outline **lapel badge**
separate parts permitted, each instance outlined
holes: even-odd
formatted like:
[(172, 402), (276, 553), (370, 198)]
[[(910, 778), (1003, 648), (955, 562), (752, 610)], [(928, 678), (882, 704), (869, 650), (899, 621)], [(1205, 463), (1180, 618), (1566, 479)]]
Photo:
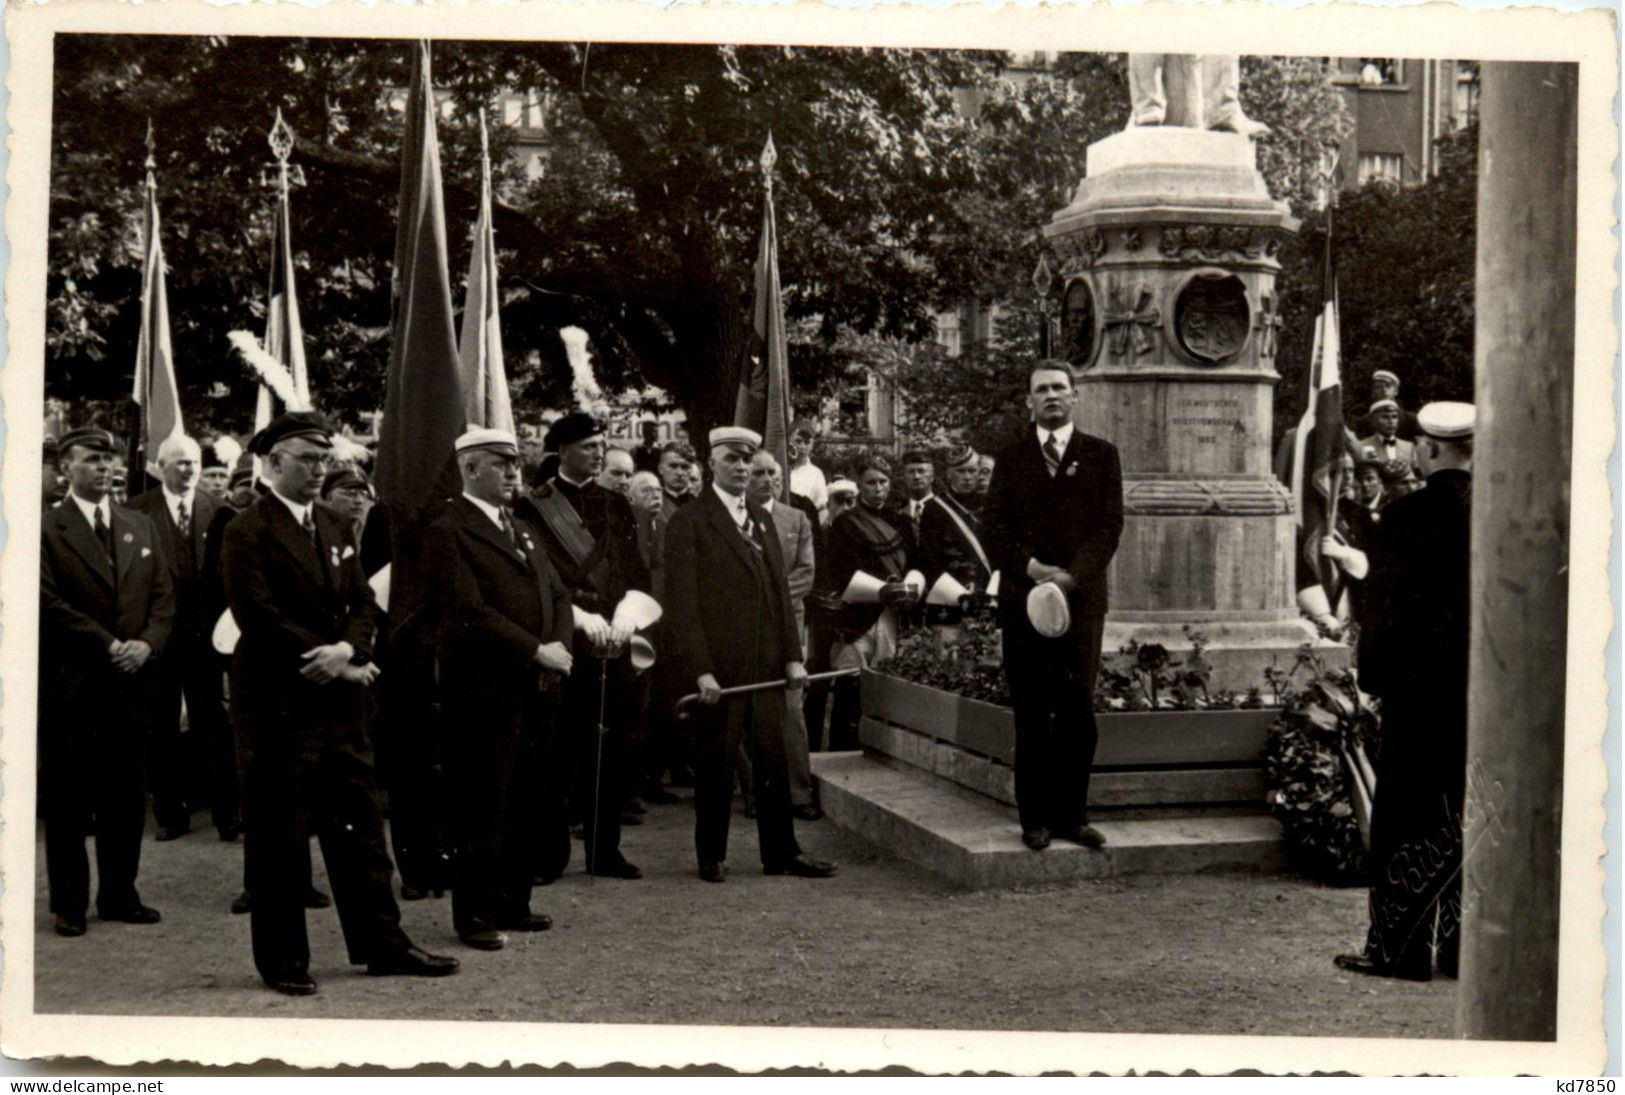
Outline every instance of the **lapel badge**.
[(123, 542), (127, 543), (133, 543), (133, 536), (131, 533), (127, 532), (122, 535)]
[(1074, 463), (1068, 466), (1065, 473), (1070, 477), (1075, 476), (1077, 472), (1077, 464)]
[(332, 565), (336, 566), (339, 565), (340, 560), (338, 548), (335, 546), (330, 548), (330, 557)]
[(355, 554), (354, 548), (346, 544), (343, 551), (342, 558), (347, 559)]

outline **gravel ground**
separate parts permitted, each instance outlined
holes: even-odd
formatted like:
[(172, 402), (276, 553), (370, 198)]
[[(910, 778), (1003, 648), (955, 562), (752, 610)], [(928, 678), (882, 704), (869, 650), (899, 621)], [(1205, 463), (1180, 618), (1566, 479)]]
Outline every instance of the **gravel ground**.
[(54, 935), (46, 909), (42, 847), (36, 853), (36, 1010), (42, 1013), (824, 1026), (1330, 1036), (1453, 1037), (1455, 982), (1391, 982), (1346, 975), (1330, 959), (1363, 939), (1366, 894), (1271, 874), (1238, 873), (1129, 877), (1011, 892), (964, 892), (824, 822), (797, 826), (805, 848), (843, 867), (832, 881), (762, 876), (757, 868), (754, 824), (735, 816), (727, 885), (702, 884), (694, 874), (691, 809), (685, 805), (653, 807), (644, 826), (627, 829), (622, 848), (648, 875), (638, 883), (589, 878), (576, 871), (534, 894), (533, 907), (556, 920), (552, 932), (513, 937), (507, 950), (487, 954), (463, 948), (450, 930), (448, 900), (403, 903), (405, 925), (420, 946), (460, 956), (464, 969), (449, 979), (369, 978), (347, 964), (333, 910), (308, 913), (317, 996), (294, 1000), (263, 988), (250, 962), (248, 918), (226, 911), (241, 878), (241, 845), (220, 843), (207, 826), (178, 841), (144, 845), (140, 892), (165, 918), (156, 926), (105, 924), (91, 916), (87, 936), (67, 940)]

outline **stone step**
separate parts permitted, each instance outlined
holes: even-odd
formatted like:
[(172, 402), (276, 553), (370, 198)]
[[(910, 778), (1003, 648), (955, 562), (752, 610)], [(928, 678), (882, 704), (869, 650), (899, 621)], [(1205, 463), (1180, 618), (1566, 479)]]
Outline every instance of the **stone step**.
[(973, 889), (996, 889), (1140, 873), (1178, 873), (1232, 869), (1274, 869), (1282, 866), (1280, 826), (1266, 815), (1096, 820), (1109, 844), (1095, 851), (1059, 841), (1043, 852), (1035, 853), (1022, 845), (1020, 829), (992, 803), (980, 804), (908, 769), (891, 767), (859, 752), (815, 754), (812, 759), (822, 807), (833, 823), (895, 854)]
[[(1096, 768), (1090, 783), (1090, 809), (1146, 815), (1237, 808), (1252, 812), (1262, 809), (1265, 791), (1263, 769), (1257, 765), (1114, 770)], [(860, 741), (866, 749), (891, 766), (907, 766), (948, 785), (1014, 809), (1014, 772), (1010, 765), (895, 724), (865, 716), (860, 722)]]

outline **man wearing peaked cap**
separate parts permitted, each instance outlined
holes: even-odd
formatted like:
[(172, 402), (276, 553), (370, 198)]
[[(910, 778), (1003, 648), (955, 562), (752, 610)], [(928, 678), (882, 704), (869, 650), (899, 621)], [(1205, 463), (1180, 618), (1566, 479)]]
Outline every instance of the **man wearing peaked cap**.
[(448, 743), (445, 757), (451, 795), (446, 813), (455, 847), (452, 907), (454, 928), (465, 945), (492, 951), (505, 945), (504, 931), (533, 932), (548, 929), (551, 920), (530, 910), (536, 837), (547, 820), (540, 810), (544, 765), (556, 726), (562, 682), (571, 673), (572, 612), (569, 595), (528, 526), (515, 523), (509, 507), (520, 489), (517, 440), (504, 430), (470, 429), (453, 445), (463, 491), (429, 527), (424, 550), (429, 572), (437, 576), (435, 614), (444, 706), (458, 719), (459, 732)]
[[(1386, 369), (1377, 369), (1371, 375), (1371, 395), (1372, 405), (1385, 400), (1398, 401), (1401, 384), (1398, 374)], [(1417, 415), (1406, 408), (1399, 407), (1399, 420), (1396, 433), (1399, 438), (1409, 441), (1415, 441), (1418, 434)], [(1369, 434), (1376, 432), (1368, 415), (1363, 433)]]
[(604, 464), (606, 443), (602, 424), (584, 412), (571, 412), (558, 419), (546, 433), (545, 447), (558, 456), (557, 472), (515, 503), (515, 515), (529, 530), (570, 595), (575, 626), (573, 649), (574, 668), (565, 684), (559, 731), (554, 734), (555, 754), (544, 767), (553, 785), (544, 797), (553, 805), (565, 800), (565, 787), (574, 783), (568, 814), (562, 807), (546, 824), (538, 856), (537, 873), (549, 882), (564, 872), (571, 854), (569, 823), (571, 813), (582, 821), (588, 872), (633, 881), (642, 872), (621, 853), (622, 806), (630, 792), (626, 745), (635, 725), (640, 689), (635, 686), (627, 646), (630, 636), (610, 623), (617, 605), (629, 589), (650, 593), (650, 572), (639, 551), (635, 518), (626, 496), (596, 483)]
[(49, 900), (59, 935), (84, 935), (91, 879), (84, 841), (94, 834), (98, 875), (97, 910), (102, 920), (144, 924), (158, 922), (160, 913), (142, 903), (135, 888), (146, 809), (143, 754), (162, 657), (174, 620), (174, 597), (168, 569), (158, 552), (156, 533), (147, 517), (112, 503), (108, 496), (116, 446), (107, 430), (87, 428), (68, 431), (58, 442), (59, 461), (68, 481), (69, 496), (42, 516), (39, 657), (39, 754)]
[(1401, 416), (1399, 405), (1393, 399), (1382, 399), (1372, 404), (1368, 414), (1372, 432), (1356, 442), (1355, 458), (1385, 462), (1400, 461), (1417, 469), (1416, 449), (1414, 443), (1399, 437), (1398, 432)]
[(385, 847), (363, 691), (375, 681), (376, 604), (353, 542), (339, 519), (314, 503), (329, 457), (331, 437), (321, 417), (307, 412), (283, 414), (253, 438), (250, 451), (262, 456), (267, 492), (225, 527), (220, 563), (225, 596), (242, 634), (234, 654), (230, 691), (232, 719), (245, 755), (245, 859), (255, 965), (267, 985), (290, 996), (313, 994), (304, 911), (308, 885), (308, 840), (312, 832), (319, 838), (350, 960), (374, 975), (406, 974), (436, 976), (456, 972), (456, 960), (425, 953), (405, 934), (391, 889), (393, 868)]
[(805, 674), (780, 541), (770, 516), (746, 497), (751, 458), (762, 440), (754, 430), (730, 426), (711, 431), (709, 462), (714, 481), (673, 517), (666, 536), (667, 620), (690, 692), (700, 694), (703, 707), (696, 714), (695, 839), (700, 878), (708, 882), (723, 883), (734, 778), (734, 759), (743, 744), (752, 755), (760, 851), (764, 873), (823, 878), (836, 873), (833, 865), (805, 855), (796, 841), (784, 752), (786, 696), (774, 690), (721, 701), (724, 688), (777, 679), (788, 680), (791, 692), (799, 692)]
[(969, 589), (985, 590), (991, 575), (990, 561), (981, 540), (981, 523), (973, 499), (979, 467), (979, 456), (968, 445), (949, 455), (946, 489), (932, 494), (920, 519), (919, 546), (916, 562), (930, 585), (945, 571)]
[(1459, 951), (1461, 820), (1465, 789), (1470, 593), (1470, 523), (1473, 405), (1465, 403), (1430, 403), (1419, 412), (1419, 460), (1426, 475), (1426, 487), (1394, 500), (1383, 510), (1366, 590), (1372, 624), (1359, 644), (1360, 685), (1383, 699), (1382, 749), (1378, 764), (1370, 853), (1370, 924), (1364, 952), (1337, 957), (1337, 965), (1357, 972), (1425, 981), (1433, 975), (1435, 941), (1439, 971), (1455, 976)]

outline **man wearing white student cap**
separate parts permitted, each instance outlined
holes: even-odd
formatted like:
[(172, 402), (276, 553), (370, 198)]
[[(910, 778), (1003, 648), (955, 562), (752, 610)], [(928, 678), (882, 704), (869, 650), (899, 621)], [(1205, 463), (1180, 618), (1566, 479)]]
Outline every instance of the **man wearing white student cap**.
[(481, 950), (499, 950), (506, 942), (505, 931), (534, 932), (550, 927), (549, 917), (532, 913), (530, 903), (536, 837), (542, 832), (542, 767), (557, 727), (560, 684), (571, 672), (572, 611), (569, 594), (528, 527), (515, 523), (509, 508), (519, 488), (518, 445), (512, 433), (476, 427), (453, 443), (463, 491), (428, 529), (424, 551), (429, 573), (436, 576), (434, 601), (443, 704), (460, 729), (447, 740), (445, 757), (450, 795), (446, 816), (456, 851), (452, 906), (455, 931), (465, 944)]
[(666, 535), (667, 618), (685, 679), (702, 700), (695, 727), (696, 851), (702, 880), (723, 883), (736, 754), (743, 742), (751, 750), (763, 873), (828, 878), (836, 867), (803, 854), (795, 838), (784, 751), (785, 696), (774, 690), (723, 700), (721, 689), (782, 678), (797, 692), (806, 676), (779, 539), (766, 512), (746, 498), (751, 457), (762, 443), (759, 433), (731, 425), (710, 431), (712, 483), (673, 516)]
[(1337, 965), (1359, 973), (1427, 981), (1433, 973), (1435, 940), (1439, 971), (1454, 977), (1459, 950), (1461, 823), (1465, 781), (1470, 591), (1470, 523), (1472, 440), (1476, 415), (1471, 403), (1428, 403), (1419, 413), (1419, 458), (1426, 476), (1425, 488), (1392, 501), (1384, 511), (1368, 584), (1372, 626), (1360, 639), (1360, 685), (1383, 700), (1383, 745), (1372, 812), (1370, 926), (1363, 953), (1338, 956)]

